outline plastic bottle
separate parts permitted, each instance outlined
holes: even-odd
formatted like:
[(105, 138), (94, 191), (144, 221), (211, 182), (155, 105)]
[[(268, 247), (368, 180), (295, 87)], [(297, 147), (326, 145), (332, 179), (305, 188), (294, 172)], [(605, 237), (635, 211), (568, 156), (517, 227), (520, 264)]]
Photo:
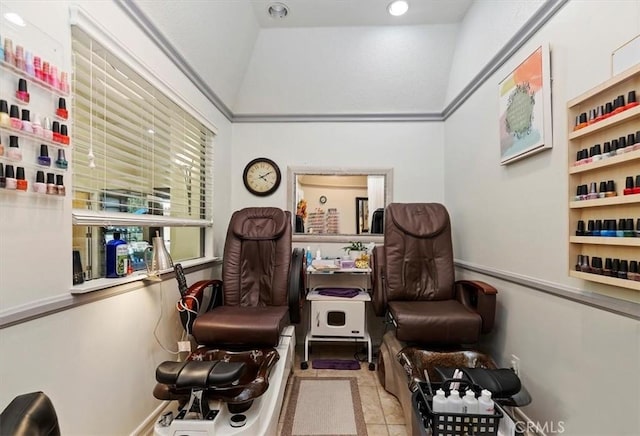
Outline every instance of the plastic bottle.
[(462, 400), (463, 400), (463, 413), (470, 414), (478, 414), (478, 401), (475, 396), (475, 393), (470, 389), (466, 391), (465, 395)]
[(447, 399), (447, 407), (449, 413), (462, 413), (463, 407), (463, 402), (459, 395), (459, 391), (455, 389), (452, 389), (448, 398)]
[(114, 232), (113, 239), (106, 244), (106, 278), (114, 278), (126, 276), (128, 269), (128, 246), (126, 241), (120, 239), (120, 233)]
[(308, 246), (306, 250), (306, 259), (307, 267), (313, 266), (312, 265), (313, 257), (310, 246)]
[(446, 413), (448, 410), (448, 404), (446, 396), (445, 398), (445, 393), (442, 389), (438, 389), (435, 396), (433, 398), (433, 413)]
[(494, 401), (491, 399), (492, 393), (486, 389), (481, 391), (481, 395), (478, 399), (478, 413), (485, 415), (493, 415), (495, 412)]

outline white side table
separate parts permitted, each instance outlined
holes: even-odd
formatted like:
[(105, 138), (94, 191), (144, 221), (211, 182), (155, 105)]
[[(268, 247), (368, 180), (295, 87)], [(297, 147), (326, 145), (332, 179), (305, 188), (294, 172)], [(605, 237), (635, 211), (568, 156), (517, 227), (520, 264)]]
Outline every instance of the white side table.
[(301, 369), (307, 369), (309, 357), (309, 343), (314, 341), (331, 342), (342, 342), (367, 343), (369, 369), (374, 371), (375, 365), (372, 361), (372, 348), (370, 335), (367, 330), (366, 317), (366, 302), (372, 301), (370, 296), (364, 289), (359, 289), (359, 294), (351, 298), (321, 295), (317, 287), (308, 293), (306, 298), (311, 304), (309, 320), (309, 327), (305, 339), (305, 351), (304, 360), (301, 364)]

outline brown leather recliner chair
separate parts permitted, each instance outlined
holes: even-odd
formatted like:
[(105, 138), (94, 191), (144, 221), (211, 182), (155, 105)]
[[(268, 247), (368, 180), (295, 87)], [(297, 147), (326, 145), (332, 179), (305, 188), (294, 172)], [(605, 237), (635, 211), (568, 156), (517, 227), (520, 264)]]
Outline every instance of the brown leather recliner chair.
[(373, 307), (378, 316), (386, 315), (395, 328), (384, 335), (378, 357), (378, 375), (382, 385), (399, 399), (403, 407), (406, 423), (411, 423), (411, 402), (408, 375), (398, 359), (399, 351), (408, 346), (432, 349), (453, 348), (476, 343), (481, 333), (488, 333), (494, 325), (496, 289), (485, 283), (477, 281), (455, 281), (449, 214), (443, 205), (435, 203), (423, 203), (405, 204), (394, 203), (387, 206), (385, 213), (384, 246), (375, 247), (372, 258), (373, 280)]
[[(225, 401), (234, 414), (246, 410), (255, 398), (263, 394), (269, 386), (268, 377), (272, 367), (279, 359), (277, 347), (283, 327), (300, 321), (300, 300), (303, 290), (304, 264), (304, 251), (299, 249), (292, 251), (290, 213), (277, 208), (263, 207), (242, 209), (233, 213), (228, 229), (224, 250), (222, 282), (215, 280), (198, 282), (183, 293), (179, 306), (193, 309), (204, 300), (204, 290), (209, 287), (222, 293), (222, 304), (198, 316), (195, 321), (183, 322), (188, 332), (193, 324), (193, 335), (200, 347), (183, 362), (164, 362), (156, 370), (157, 384), (153, 394), (157, 399), (187, 401), (197, 390), (202, 409), (198, 411), (205, 419), (208, 412), (206, 398)], [(220, 300), (219, 296), (212, 296), (211, 301)]]

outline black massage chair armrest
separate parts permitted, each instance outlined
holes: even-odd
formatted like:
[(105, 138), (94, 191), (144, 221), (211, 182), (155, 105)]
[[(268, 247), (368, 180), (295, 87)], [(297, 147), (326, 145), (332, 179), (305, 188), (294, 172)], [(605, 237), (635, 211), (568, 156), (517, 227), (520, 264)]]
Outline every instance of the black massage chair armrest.
[(384, 246), (376, 246), (373, 250), (371, 258), (372, 280), (372, 293), (373, 291), (372, 302), (376, 316), (384, 316), (387, 307), (386, 290), (386, 264), (385, 259)]
[(482, 333), (487, 333), (491, 331), (494, 325), (495, 319), (496, 297), (497, 291), (494, 287), (484, 282), (480, 281), (461, 280), (455, 282), (456, 292), (456, 299), (462, 303), (466, 307), (480, 315), (482, 319)]
[[(177, 302), (177, 307), (183, 326), (187, 332), (193, 332), (193, 325), (198, 314), (204, 313), (218, 306), (222, 305), (223, 301), (223, 294), (222, 290), (223, 282), (219, 280), (203, 280), (195, 283), (189, 287), (186, 291), (182, 293), (181, 299)], [(210, 287), (212, 288), (209, 300), (205, 302), (205, 290)], [(202, 306), (206, 303), (206, 307)]]
[(304, 249), (299, 248), (295, 248), (292, 253), (289, 275), (288, 286), (288, 296), (289, 314), (290, 322), (296, 324), (300, 323), (301, 319), (301, 313), (305, 288), (305, 257)]

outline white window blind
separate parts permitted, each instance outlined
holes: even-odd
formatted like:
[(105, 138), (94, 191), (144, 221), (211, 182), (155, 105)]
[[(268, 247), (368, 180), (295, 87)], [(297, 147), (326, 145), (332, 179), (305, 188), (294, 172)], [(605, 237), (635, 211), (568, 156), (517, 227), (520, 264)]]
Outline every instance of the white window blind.
[(73, 85), (73, 148), (74, 225), (153, 225), (202, 227), (211, 225), (212, 175), (212, 133), (194, 117), (176, 104), (75, 25), (72, 29), (72, 44), (74, 68)]

